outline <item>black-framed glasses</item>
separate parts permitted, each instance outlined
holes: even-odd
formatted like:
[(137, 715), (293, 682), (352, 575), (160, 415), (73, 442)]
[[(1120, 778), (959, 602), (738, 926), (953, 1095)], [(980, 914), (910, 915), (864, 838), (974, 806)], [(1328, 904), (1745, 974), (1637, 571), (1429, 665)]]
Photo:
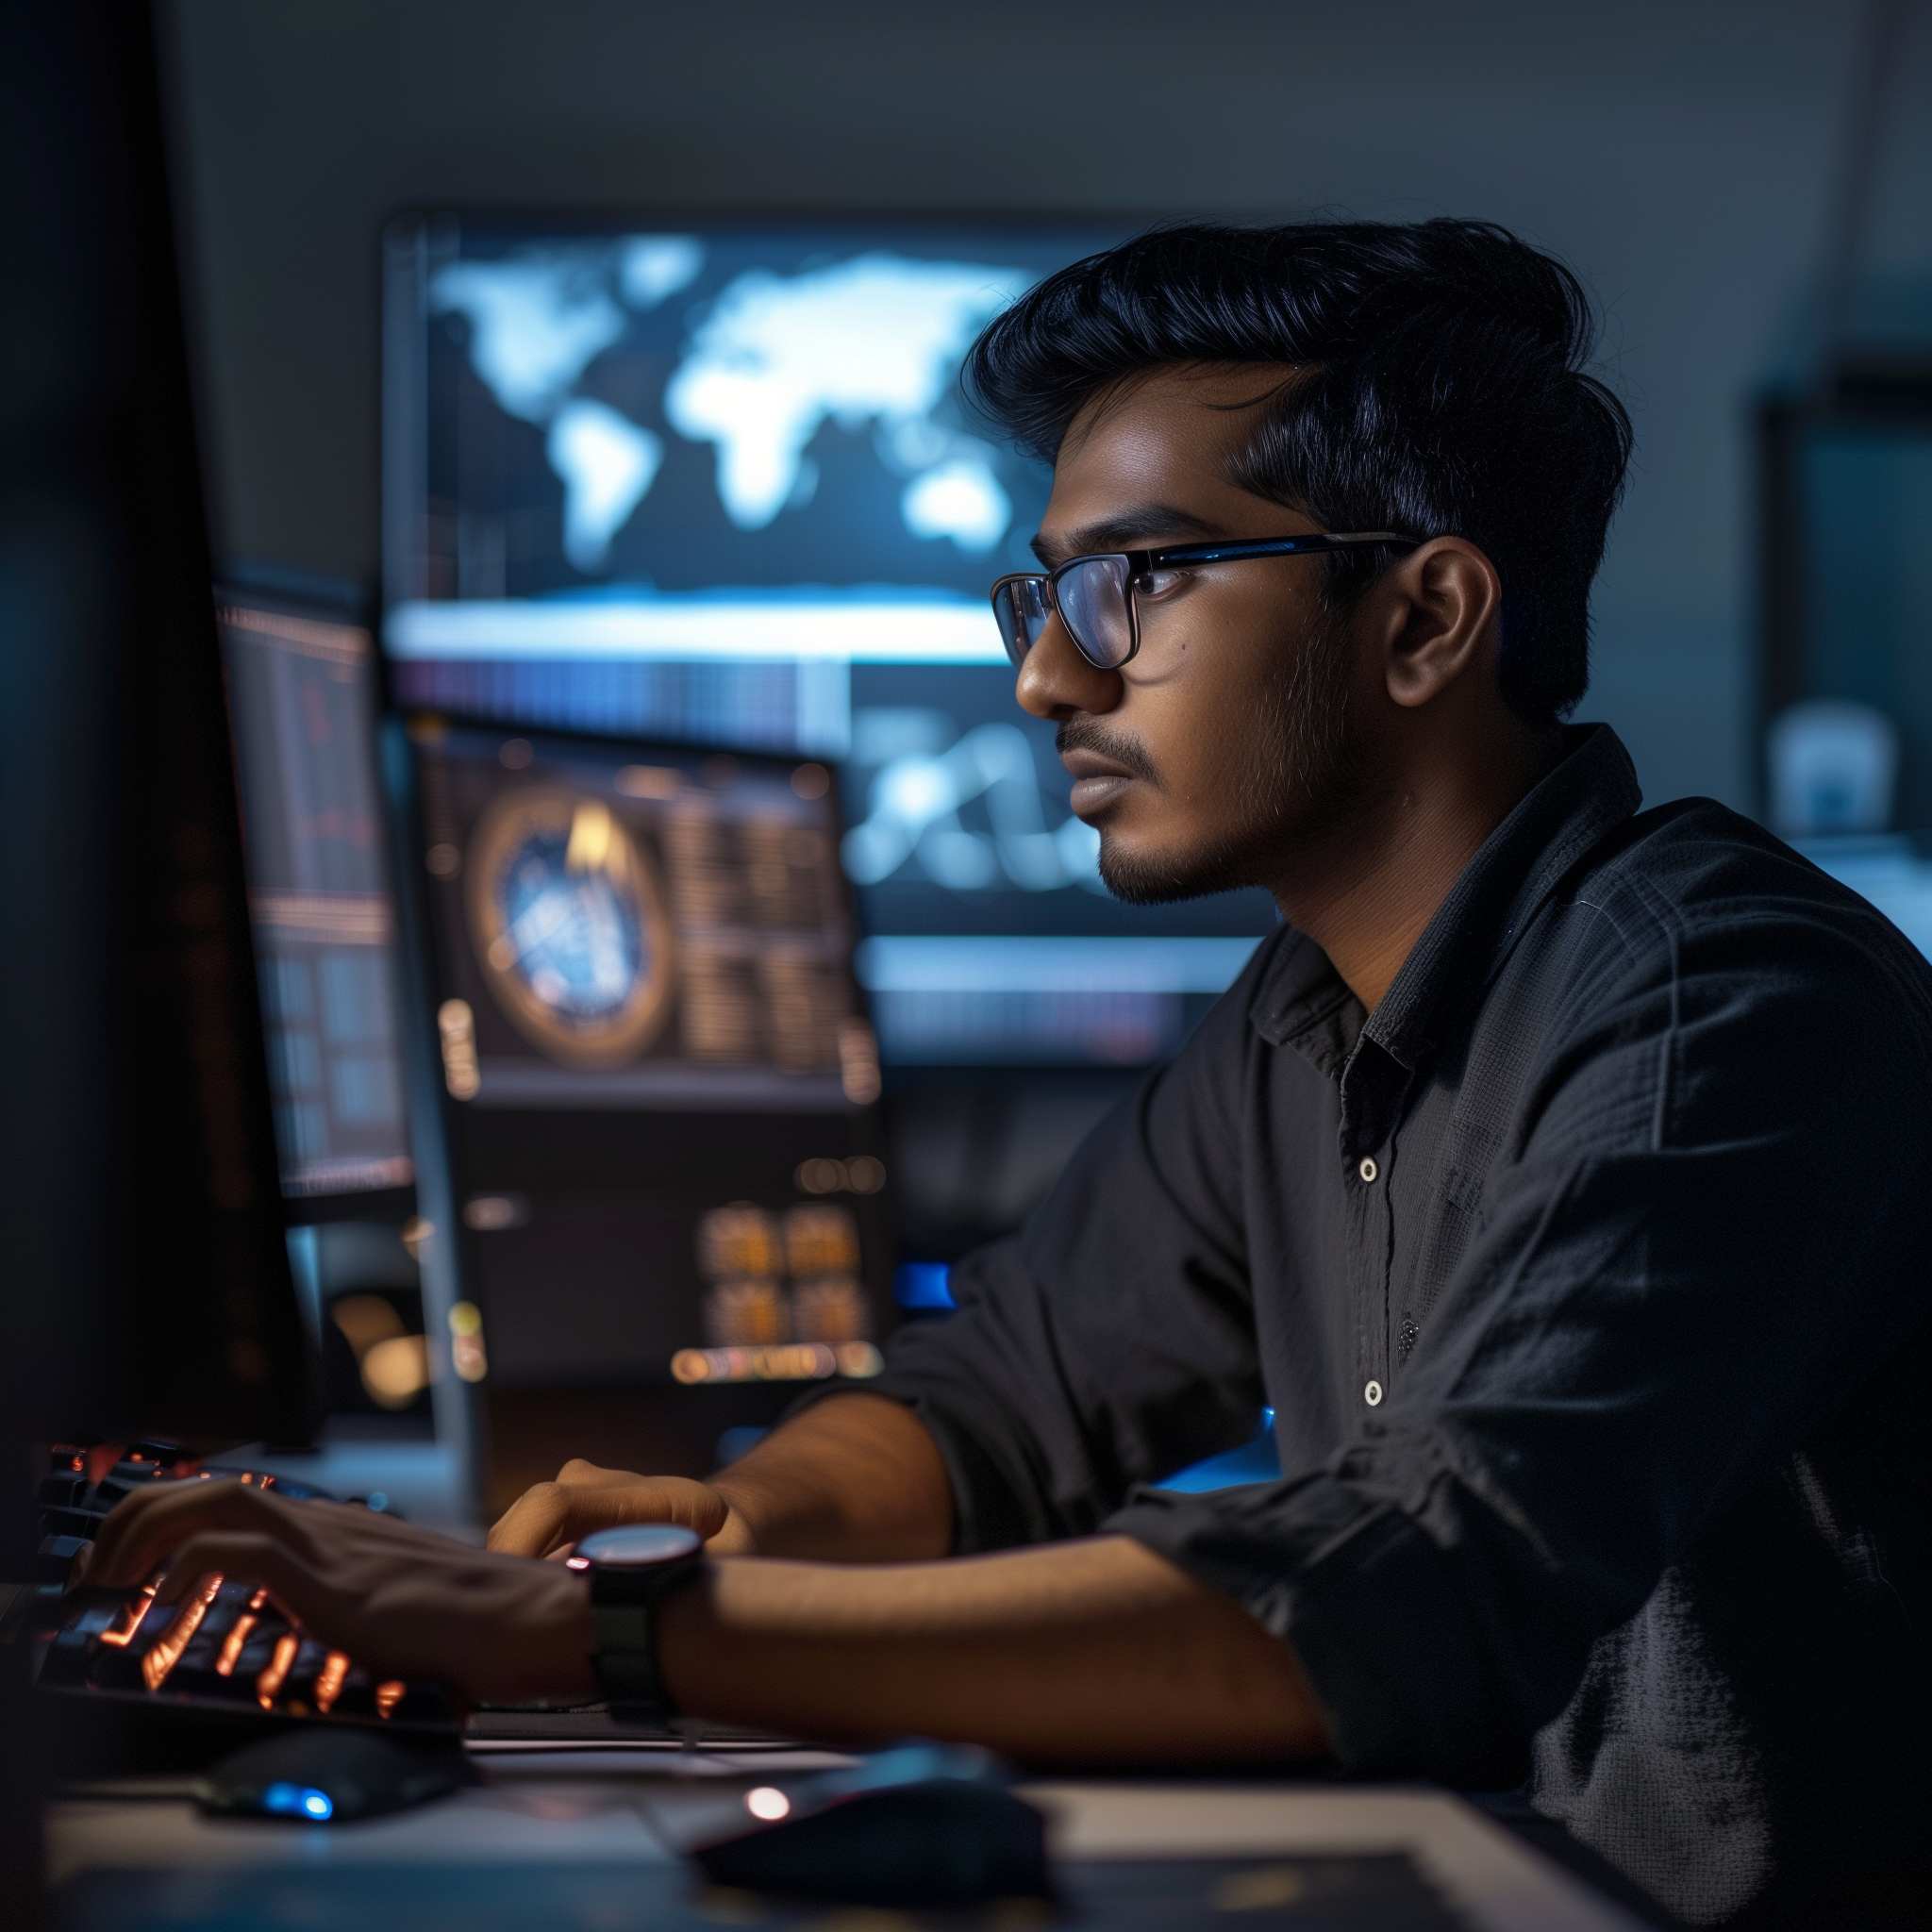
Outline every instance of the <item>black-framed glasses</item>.
[(1387, 531), (1222, 541), (1077, 557), (1048, 573), (1019, 573), (1001, 577), (990, 591), (993, 611), (1009, 661), (1019, 668), (1052, 616), (1058, 614), (1080, 655), (1097, 669), (1116, 670), (1134, 658), (1140, 643), (1138, 595), (1161, 569), (1386, 545), (1413, 548), (1420, 539)]

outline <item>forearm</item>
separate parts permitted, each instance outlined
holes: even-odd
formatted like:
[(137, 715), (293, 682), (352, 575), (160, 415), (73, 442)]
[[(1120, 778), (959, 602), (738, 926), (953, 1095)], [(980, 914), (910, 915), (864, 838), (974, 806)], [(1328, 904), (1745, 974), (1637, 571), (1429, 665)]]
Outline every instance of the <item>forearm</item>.
[[(915, 1734), (976, 1741), (1035, 1763), (1293, 1763), (1325, 1751), (1325, 1724), (1291, 1652), (1233, 1603), (1132, 1540), (1113, 1536), (939, 1563), (815, 1563), (714, 1556), (696, 1583), (669, 1596), (657, 1622), (659, 1662), (672, 1698), (691, 1714), (859, 1742)], [(120, 1506), (103, 1528), (87, 1573), (89, 1583), (129, 1589), (167, 1563), (158, 1600), (171, 1605), (212, 1574), (260, 1586), (319, 1641), (346, 1652), (381, 1675), (437, 1677), (472, 1700), (594, 1696), (590, 1579), (559, 1564), (483, 1552), (361, 1507), (292, 1502), (223, 1481), (154, 1486)]]
[(819, 1737), (864, 1741), (915, 1735), (976, 1741), (1028, 1762), (1156, 1764), (1309, 1761), (1326, 1751), (1325, 1724), (1291, 1651), (1235, 1605), (1129, 1539), (1107, 1538), (937, 1564), (859, 1568), (725, 1558), (666, 1605), (659, 1622), (659, 1658), (673, 1698), (692, 1714)]
[(712, 1546), (722, 1552), (848, 1563), (908, 1562), (946, 1556), (952, 1545), (953, 1511), (950, 1485), (936, 1444), (910, 1408), (880, 1397), (854, 1393), (824, 1402), (774, 1431), (744, 1457), (710, 1480), (730, 1505), (733, 1517)]

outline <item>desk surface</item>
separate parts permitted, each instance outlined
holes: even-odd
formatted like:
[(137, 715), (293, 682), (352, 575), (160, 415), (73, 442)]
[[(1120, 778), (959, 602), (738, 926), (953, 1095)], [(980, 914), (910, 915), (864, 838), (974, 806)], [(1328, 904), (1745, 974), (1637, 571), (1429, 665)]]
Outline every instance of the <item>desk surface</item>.
[[(1023, 1901), (974, 1915), (770, 1908), (743, 1894), (695, 1893), (680, 1850), (745, 1823), (742, 1794), (751, 1785), (846, 1761), (824, 1752), (497, 1748), (477, 1754), (481, 1783), (415, 1811), (344, 1826), (203, 1817), (183, 1780), (130, 1780), (63, 1799), (48, 1814), (50, 1876), (61, 1905), (56, 1923), (84, 1932), (285, 1925), (374, 1932), (659, 1932), (733, 1924), (826, 1932), (917, 1932), (924, 1925), (1028, 1932)], [(1124, 1780), (1037, 1783), (1024, 1791), (1049, 1814), (1057, 1869), (1066, 1876), (1074, 1925), (1274, 1927), (1464, 1928), (1484, 1932), (1641, 1932), (1638, 1923), (1454, 1796), (1423, 1789)], [(1323, 1906), (1324, 1873), (1352, 1893)]]

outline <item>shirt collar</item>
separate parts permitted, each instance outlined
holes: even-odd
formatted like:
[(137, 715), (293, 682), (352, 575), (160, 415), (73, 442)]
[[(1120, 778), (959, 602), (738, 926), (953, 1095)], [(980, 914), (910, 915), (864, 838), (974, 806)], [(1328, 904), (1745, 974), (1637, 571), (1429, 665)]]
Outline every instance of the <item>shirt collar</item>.
[(1458, 877), (1372, 1015), (1367, 1016), (1317, 945), (1299, 934), (1281, 948), (1257, 989), (1252, 1023), (1271, 1043), (1294, 1046), (1334, 1078), (1365, 1035), (1405, 1068), (1412, 1068), (1463, 1007), (1480, 994), (1543, 902), (1575, 863), (1609, 831), (1637, 811), (1641, 794), (1628, 753), (1607, 724), (1565, 727), (1566, 755), (1497, 826)]

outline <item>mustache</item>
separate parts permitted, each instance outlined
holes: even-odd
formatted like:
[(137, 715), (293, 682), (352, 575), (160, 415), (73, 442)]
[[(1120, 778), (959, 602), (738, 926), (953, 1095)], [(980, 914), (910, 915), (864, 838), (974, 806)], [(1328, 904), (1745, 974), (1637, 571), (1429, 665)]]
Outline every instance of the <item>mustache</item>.
[(1108, 730), (1099, 720), (1085, 716), (1061, 721), (1056, 732), (1056, 750), (1062, 755), (1071, 750), (1088, 751), (1112, 761), (1133, 776), (1158, 787), (1159, 780), (1156, 767), (1140, 742), (1123, 734)]

